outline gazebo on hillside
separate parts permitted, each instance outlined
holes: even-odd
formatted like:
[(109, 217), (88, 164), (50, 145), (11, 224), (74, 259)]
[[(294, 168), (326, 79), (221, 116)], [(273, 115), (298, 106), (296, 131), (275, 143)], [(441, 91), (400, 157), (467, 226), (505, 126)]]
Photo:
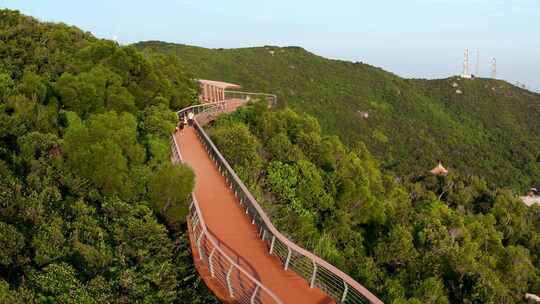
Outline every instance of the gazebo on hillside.
[(538, 194), (538, 189), (534, 188), (531, 188), (527, 195), (525, 196), (520, 197), (524, 204), (525, 203), (529, 207), (535, 204), (536, 204), (540, 205), (540, 197)]
[(200, 88), (199, 92), (200, 92), (199, 98), (201, 102), (206, 103), (215, 102), (225, 100), (225, 90), (230, 89), (240, 89), (241, 87), (240, 85), (231, 83), (201, 79), (197, 79)]
[(448, 170), (444, 167), (440, 161), (439, 161), (438, 165), (430, 171), (433, 175), (442, 176), (444, 176), (448, 174)]

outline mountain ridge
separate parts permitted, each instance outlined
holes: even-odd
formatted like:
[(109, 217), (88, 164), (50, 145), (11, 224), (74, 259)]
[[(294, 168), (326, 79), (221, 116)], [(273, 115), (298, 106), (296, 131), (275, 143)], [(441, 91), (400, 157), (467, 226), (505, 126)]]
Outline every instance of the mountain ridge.
[(135, 47), (146, 53), (157, 52), (173, 54), (198, 77), (240, 83), (246, 90), (255, 89), (277, 94), (280, 100), (294, 109), (315, 116), (329, 133), (339, 135), (347, 144), (352, 145), (357, 141), (363, 141), (382, 163), (383, 167), (401, 176), (425, 174), (439, 159), (451, 168), (465, 174), (484, 176), (494, 187), (509, 187), (520, 193), (532, 186), (540, 186), (540, 149), (536, 138), (540, 128), (540, 123), (533, 118), (540, 116), (540, 94), (525, 90), (504, 81), (484, 78), (466, 79), (454, 76), (443, 79), (406, 79), (369, 64), (324, 58), (299, 47), (283, 47), (269, 46), (232, 49), (210, 49), (201, 47), (153, 41), (136, 43)]

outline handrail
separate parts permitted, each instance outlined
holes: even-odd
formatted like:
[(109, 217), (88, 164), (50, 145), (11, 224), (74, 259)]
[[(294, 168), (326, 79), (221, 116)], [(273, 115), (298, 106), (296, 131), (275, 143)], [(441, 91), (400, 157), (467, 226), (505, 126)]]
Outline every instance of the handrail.
[(224, 105), (229, 102), (227, 100), (223, 100), (223, 101), (214, 102), (210, 103), (206, 103), (194, 105), (184, 108), (176, 112), (179, 118), (180, 118), (186, 113), (191, 111), (195, 115), (197, 115), (203, 112), (208, 112), (212, 110), (217, 109), (223, 108)]
[[(240, 298), (249, 299), (249, 303), (259, 303), (260, 299), (265, 298), (270, 299), (272, 303), (283, 304), (277, 295), (276, 295), (231, 258), (221, 247), (213, 235), (209, 232), (195, 195), (191, 192), (190, 212), (188, 216), (188, 222), (193, 233), (196, 237), (196, 245), (199, 252), (199, 258), (207, 264), (212, 278), (216, 278), (219, 283), (229, 292), (229, 296), (233, 298)], [(171, 142), (173, 150), (173, 163), (183, 162), (179, 147), (173, 134)], [(236, 269), (237, 273), (236, 279), (241, 281), (238, 276), (245, 276), (248, 282), (233, 282), (234, 278), (231, 274)], [(253, 284), (252, 288), (246, 292), (246, 283)], [(223, 262), (226, 262), (226, 267), (223, 267)], [(228, 270), (226, 275), (223, 270)], [(243, 286), (240, 288), (234, 288), (239, 286)]]
[(265, 97), (268, 102), (271, 106), (273, 106), (277, 104), (277, 95), (273, 94), (263, 93), (258, 93), (241, 91), (233, 90), (225, 90), (224, 93), (225, 99), (229, 99), (229, 97), (236, 98), (246, 99), (249, 100), (251, 96), (258, 97), (263, 96), (261, 97)]
[[(300, 247), (288, 239), (276, 229), (262, 208), (220, 152), (199, 123), (196, 116), (194, 122), (197, 133), (207, 151), (216, 164), (240, 202), (246, 208), (246, 213), (252, 217), (252, 221), (259, 229), (259, 235), (268, 246), (270, 255), (276, 255), (284, 265), (284, 270), (291, 269), (305, 279), (311, 287), (318, 287), (329, 295), (338, 303), (370, 303), (377, 304), (384, 303), (363, 286), (343, 272), (314, 254)], [(193, 111), (195, 115), (199, 113), (216, 112), (224, 108), (226, 101), (222, 101), (209, 104), (197, 105), (178, 111), (179, 116), (189, 111)]]

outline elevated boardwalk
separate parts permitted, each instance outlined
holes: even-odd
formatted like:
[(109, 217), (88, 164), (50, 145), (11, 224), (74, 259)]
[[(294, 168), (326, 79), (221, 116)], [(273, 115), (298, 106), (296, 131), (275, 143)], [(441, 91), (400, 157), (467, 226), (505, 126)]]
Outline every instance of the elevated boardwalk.
[(275, 104), (276, 99), (275, 95), (255, 93), (235, 92), (225, 92), (229, 99), (212, 103), (207, 103), (186, 108), (178, 112), (178, 117), (185, 117), (189, 112), (195, 114), (194, 126), (178, 130), (171, 136), (172, 159), (174, 163), (183, 162), (194, 170), (196, 177), (195, 189), (192, 194), (187, 221), (194, 260), (198, 271), (206, 284), (223, 303), (294, 303), (315, 303), (319, 304), (342, 303), (383, 303), (379, 299), (360, 284), (338, 269), (315, 255), (290, 241), (275, 228), (264, 211), (201, 127), (223, 113), (231, 112), (253, 99), (266, 101), (270, 105)]
[[(196, 177), (196, 182), (194, 194), (198, 201), (209, 231), (213, 234), (216, 239), (230, 248), (234, 248), (235, 253), (244, 259), (236, 261), (242, 266), (252, 271), (253, 276), (257, 278), (277, 295), (285, 303), (335, 303), (332, 299), (317, 288), (310, 288), (307, 282), (293, 271), (285, 271), (279, 260), (269, 255), (267, 245), (261, 241), (255, 225), (253, 225), (230, 188), (199, 140), (193, 127), (189, 127), (175, 134), (184, 162), (194, 170)], [(221, 301), (230, 301), (227, 296)], [(217, 293), (223, 294), (223, 290), (219, 289)]]

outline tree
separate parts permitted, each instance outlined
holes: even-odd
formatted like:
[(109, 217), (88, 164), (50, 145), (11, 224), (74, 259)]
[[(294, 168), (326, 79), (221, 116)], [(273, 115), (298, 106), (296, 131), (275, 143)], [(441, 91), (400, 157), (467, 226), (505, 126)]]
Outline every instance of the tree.
[(26, 69), (21, 80), (20, 84), (17, 86), (16, 91), (20, 94), (25, 96), (31, 100), (36, 103), (42, 103), (45, 99), (47, 92), (47, 87), (42, 80), (41, 77), (34, 72), (30, 69)]
[(334, 206), (334, 200), (325, 192), (325, 184), (322, 175), (322, 170), (318, 169), (314, 164), (306, 160), (299, 160), (297, 164), (299, 175), (296, 194), (304, 207), (313, 211), (317, 211), (319, 212), (329, 210)]
[(21, 287), (15, 290), (12, 290), (7, 282), (1, 279), (0, 280), (0, 304), (33, 304), (38, 303), (35, 298), (33, 293), (29, 289)]
[(4, 222), (0, 221), (0, 265), (9, 266), (14, 263), (18, 255), (24, 247), (24, 236), (13, 226)]
[(410, 231), (402, 225), (393, 226), (388, 237), (381, 240), (375, 250), (375, 258), (381, 263), (389, 265), (394, 268), (401, 268), (405, 267), (411, 263), (414, 262), (418, 255), (413, 242), (413, 237)]
[(92, 304), (95, 302), (86, 289), (76, 277), (76, 273), (72, 266), (65, 263), (60, 263), (58, 264), (51, 264), (45, 267), (41, 271), (36, 271), (29, 276), (30, 283), (36, 290), (41, 299), (41, 302), (47, 302), (49, 301), (61, 303), (86, 304)]
[(220, 148), (221, 152), (227, 160), (234, 168), (238, 175), (249, 184), (256, 184), (263, 163), (260, 152), (261, 145), (258, 139), (253, 135), (245, 124), (237, 122), (225, 122), (215, 127), (210, 134), (212, 139)]
[(34, 235), (32, 239), (32, 246), (35, 251), (35, 262), (39, 265), (45, 265), (65, 257), (69, 252), (69, 247), (66, 243), (66, 238), (63, 231), (65, 229), (63, 220), (59, 217), (54, 217), (48, 222), (43, 222)]
[(131, 112), (135, 111), (135, 107), (134, 98), (125, 87), (122, 86), (122, 78), (106, 67), (102, 65), (97, 65), (88, 72), (84, 72), (76, 76), (69, 73), (63, 74), (56, 83), (55, 88), (58, 93), (61, 102), (67, 110), (74, 111), (83, 117), (87, 117), (91, 113), (102, 112), (106, 110), (113, 110), (119, 112)]
[(152, 205), (156, 211), (158, 213), (165, 217), (170, 227), (174, 227), (179, 223), (183, 223), (188, 212), (188, 200), (194, 186), (194, 172), (189, 168), (182, 165), (174, 165), (170, 163), (163, 163), (150, 179), (148, 186)]
[(164, 104), (160, 104), (156, 105), (150, 106), (143, 111), (143, 115), (142, 126), (147, 134), (156, 136), (164, 139), (168, 139), (173, 131), (175, 127), (178, 120), (177, 116)]
[(22, 161), (26, 162), (28, 164), (36, 163), (37, 160), (41, 159), (45, 159), (57, 157), (60, 152), (61, 154), (60, 147), (61, 143), (59, 139), (55, 134), (35, 132), (31, 132), (23, 136), (18, 139), (18, 144), (20, 148)]
[(111, 199), (106, 202), (106, 216), (111, 219), (109, 230), (114, 241), (122, 249), (118, 257), (125, 265), (118, 270), (118, 286), (122, 291), (122, 301), (126, 302), (171, 303), (176, 296), (176, 287), (178, 283), (172, 266), (173, 250), (173, 242), (168, 236), (166, 227), (158, 223), (153, 213), (146, 205), (131, 205), (116, 199)]
[(4, 102), (4, 99), (11, 94), (11, 91), (14, 85), (14, 81), (12, 79), (9, 74), (0, 72), (0, 102)]
[(64, 148), (66, 152), (67, 164), (77, 173), (91, 181), (107, 195), (118, 194), (125, 198), (132, 197), (137, 194), (132, 187), (133, 181), (129, 176), (131, 167), (140, 164), (144, 161), (144, 151), (137, 141), (137, 124), (135, 119), (131, 114), (125, 113), (119, 115), (114, 112), (109, 112), (91, 116), (87, 122), (82, 122), (76, 117), (71, 117), (64, 141)]
[(280, 132), (274, 136), (269, 139), (265, 150), (270, 154), (269, 159), (285, 162), (293, 162), (298, 161), (306, 157), (305, 156), (298, 146), (292, 144), (287, 136), (285, 132)]

